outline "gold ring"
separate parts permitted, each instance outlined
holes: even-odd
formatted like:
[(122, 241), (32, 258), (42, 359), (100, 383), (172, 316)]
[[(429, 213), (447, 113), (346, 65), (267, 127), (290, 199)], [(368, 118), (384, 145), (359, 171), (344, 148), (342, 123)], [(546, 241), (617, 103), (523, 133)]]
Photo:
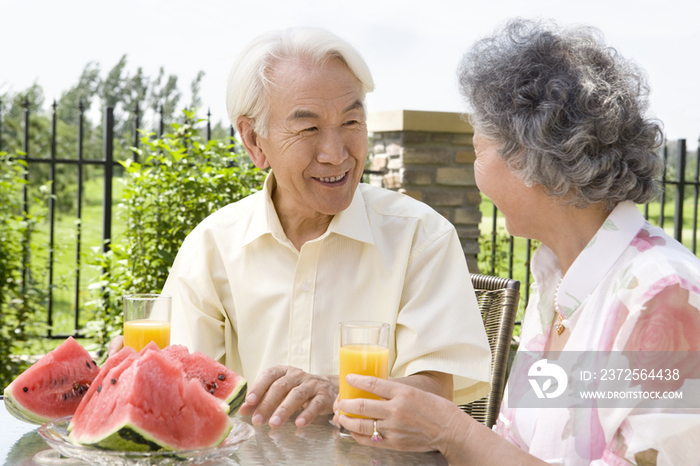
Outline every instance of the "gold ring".
[(372, 441), (377, 442), (378, 442), (382, 441), (383, 437), (381, 435), (377, 430), (377, 420), (374, 420), (374, 429), (372, 437), (371, 436)]

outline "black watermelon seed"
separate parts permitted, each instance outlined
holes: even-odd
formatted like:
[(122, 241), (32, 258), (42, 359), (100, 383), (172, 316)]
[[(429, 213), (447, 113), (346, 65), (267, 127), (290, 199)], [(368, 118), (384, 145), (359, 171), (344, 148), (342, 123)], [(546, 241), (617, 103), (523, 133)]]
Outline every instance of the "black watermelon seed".
[(97, 365), (95, 361), (93, 359), (92, 362), (95, 367), (97, 367)]
[(111, 381), (112, 384), (116, 384), (117, 380), (114, 378), (112, 378)]
[(225, 375), (223, 374), (219, 374), (218, 377), (218, 379), (223, 381), (224, 379), (225, 381)]
[(101, 392), (102, 387), (100, 384), (97, 388), (97, 391), (98, 393)]
[(211, 388), (215, 389), (217, 388), (217, 384), (214, 382), (211, 384)]
[(28, 392), (28, 387), (23, 387), (23, 391), (26, 392)]
[(212, 389), (208, 391), (213, 395), (214, 394), (214, 390)]
[(67, 393), (64, 393), (63, 395), (63, 399), (64, 401), (67, 400)]
[(90, 362), (86, 361), (86, 365), (89, 370), (90, 368)]

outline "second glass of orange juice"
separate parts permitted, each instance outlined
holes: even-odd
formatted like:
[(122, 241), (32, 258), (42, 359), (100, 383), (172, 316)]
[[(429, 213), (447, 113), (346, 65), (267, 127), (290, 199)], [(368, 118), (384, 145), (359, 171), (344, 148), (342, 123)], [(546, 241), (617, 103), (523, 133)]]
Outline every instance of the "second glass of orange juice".
[(124, 345), (132, 347), (135, 351), (139, 351), (153, 340), (161, 350), (170, 344), (171, 296), (156, 294), (134, 294), (124, 296)]
[[(372, 376), (384, 379), (388, 378), (388, 356), (389, 324), (378, 322), (343, 322), (341, 326), (341, 341), (339, 357), (339, 400), (359, 398), (379, 399), (379, 397), (365, 391), (352, 387), (344, 379), (349, 373)], [(340, 435), (346, 437), (350, 436), (349, 431), (341, 427)]]

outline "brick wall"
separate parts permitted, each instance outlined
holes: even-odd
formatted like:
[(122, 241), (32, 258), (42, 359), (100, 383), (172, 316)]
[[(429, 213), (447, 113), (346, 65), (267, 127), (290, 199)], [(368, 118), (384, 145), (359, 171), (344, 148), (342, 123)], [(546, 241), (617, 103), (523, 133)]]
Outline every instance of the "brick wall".
[(368, 129), (373, 135), (373, 145), (369, 169), (377, 173), (370, 175), (370, 183), (401, 192), (428, 204), (454, 224), (459, 236), (470, 270), (477, 273), (477, 261), (480, 214), (479, 207), (481, 197), (475, 183), (473, 165), (475, 156), (472, 144), (473, 128), (456, 113), (399, 110), (399, 111), (370, 113), (368, 120)]

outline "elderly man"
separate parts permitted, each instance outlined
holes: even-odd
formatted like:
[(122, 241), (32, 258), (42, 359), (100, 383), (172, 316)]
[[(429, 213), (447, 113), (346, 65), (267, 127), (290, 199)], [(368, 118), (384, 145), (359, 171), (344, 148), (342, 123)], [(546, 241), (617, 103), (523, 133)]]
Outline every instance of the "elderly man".
[(300, 409), (295, 424), (302, 428), (320, 414), (330, 414), (338, 392), (339, 325), (341, 321), (374, 320), (391, 324), (389, 375), (399, 381), (459, 402), (487, 394), (490, 371), (490, 354), (460, 242), (452, 225), (429, 207), (402, 194), (360, 184), (368, 148), (365, 96), (375, 86), (365, 61), (351, 45), (322, 29), (299, 28), (263, 35), (246, 47), (230, 74), (227, 99), (230, 118), (256, 167), (270, 170), (262, 191), (221, 209), (202, 222), (184, 241), (162, 292), (173, 296), (173, 343), (183, 343), (220, 361), (253, 382), (240, 413), (253, 416), (252, 423), (278, 427)]

